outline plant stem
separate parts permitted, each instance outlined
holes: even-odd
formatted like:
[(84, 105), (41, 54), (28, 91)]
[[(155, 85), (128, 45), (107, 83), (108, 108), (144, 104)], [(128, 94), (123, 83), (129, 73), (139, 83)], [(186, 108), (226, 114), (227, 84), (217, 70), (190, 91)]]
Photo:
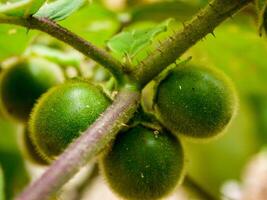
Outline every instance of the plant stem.
[(174, 34), (164, 41), (162, 43), (160, 47), (143, 61), (142, 61), (140, 65), (136, 67), (132, 74), (135, 78), (141, 85), (145, 85), (150, 81), (169, 65), (175, 62), (178, 57), (179, 57), (187, 50), (191, 47), (198, 41), (210, 33), (213, 34), (214, 29), (222, 22), (226, 19), (230, 17), (240, 9), (252, 1), (253, 0), (214, 0), (201, 11), (189, 22), (185, 24), (183, 30)]
[(191, 190), (193, 190), (193, 192), (196, 192), (198, 196), (200, 196), (202, 199), (207, 200), (218, 200), (220, 199), (216, 197), (212, 194), (211, 194), (202, 187), (197, 183), (189, 176), (187, 175), (185, 178), (184, 183), (183, 181), (183, 186)]
[(43, 200), (47, 199), (57, 191), (83, 166), (91, 159), (101, 152), (115, 136), (116, 134), (129, 119), (136, 110), (139, 104), (140, 94), (139, 92), (129, 91), (121, 91), (114, 102), (90, 128), (68, 147), (64, 152), (49, 168), (39, 179), (27, 188), (21, 195), (17, 197), (17, 200)]
[(25, 18), (5, 17), (0, 19), (0, 23), (14, 24), (25, 27), (29, 29), (34, 29), (39, 30), (48, 34), (68, 44), (85, 55), (102, 65), (110, 71), (118, 81), (123, 81), (122, 78), (124, 74), (123, 72), (126, 67), (120, 62), (103, 49), (98, 48), (89, 42), (78, 36), (67, 29), (52, 21), (48, 19), (44, 18), (37, 18), (33, 17)]

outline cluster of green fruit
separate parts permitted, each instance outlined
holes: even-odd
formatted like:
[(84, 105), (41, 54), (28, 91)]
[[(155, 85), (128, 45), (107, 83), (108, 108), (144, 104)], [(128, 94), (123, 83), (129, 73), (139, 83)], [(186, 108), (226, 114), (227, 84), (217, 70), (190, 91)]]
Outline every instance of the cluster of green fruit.
[[(193, 138), (209, 138), (217, 135), (223, 131), (233, 117), (236, 106), (236, 98), (230, 82), (222, 73), (212, 69), (185, 64), (169, 70), (167, 74), (158, 81), (154, 97), (155, 116), (159, 121), (155, 127), (152, 123), (141, 122), (129, 124), (128, 128), (120, 131), (110, 147), (101, 155), (100, 163), (103, 174), (114, 192), (127, 199), (158, 199), (175, 189), (184, 176), (184, 153), (179, 139), (181, 135)], [(24, 144), (28, 157), (41, 164), (49, 164), (60, 155), (69, 144), (86, 130), (105, 110), (112, 102), (111, 98), (98, 86), (82, 78), (65, 80), (63, 70), (57, 65), (41, 58), (23, 58), (13, 63), (1, 72), (0, 87), (0, 96), (1, 108), (6, 115), (27, 125), (24, 135)]]

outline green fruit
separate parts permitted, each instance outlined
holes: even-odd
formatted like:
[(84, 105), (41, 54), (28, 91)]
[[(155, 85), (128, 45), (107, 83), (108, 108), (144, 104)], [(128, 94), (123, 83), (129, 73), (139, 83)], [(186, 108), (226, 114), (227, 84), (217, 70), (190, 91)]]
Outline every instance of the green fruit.
[(39, 58), (27, 58), (21, 59), (14, 63), (3, 71), (2, 72), (0, 82), (0, 96), (1, 106), (4, 113), (14, 119), (24, 122), (28, 120), (30, 113), (34, 104), (39, 97), (51, 87), (64, 81), (64, 77), (63, 73), (58, 66), (46, 60)]
[(71, 81), (64, 84), (52, 88), (39, 99), (32, 112), (30, 120), (30, 137), (36, 146), (38, 151), (49, 160), (53, 160), (57, 156), (76, 138), (91, 125), (110, 104), (111, 102), (109, 98), (97, 87), (87, 82), (81, 81)]
[(33, 144), (30, 138), (29, 137), (29, 132), (28, 128), (25, 128), (22, 134), (22, 153), (27, 159), (36, 164), (41, 165), (47, 165), (50, 163), (40, 155)]
[(105, 154), (101, 160), (101, 165), (102, 171), (109, 185), (114, 192), (127, 199), (146, 200), (153, 200), (161, 198), (171, 192), (179, 183), (183, 176), (184, 159), (183, 152), (180, 142), (175, 137), (165, 130), (161, 131), (155, 130), (139, 125), (128, 130), (129, 131), (119, 133), (110, 151), (106, 154)]
[(164, 125), (174, 133), (197, 138), (205, 138), (217, 135), (219, 133), (229, 124), (235, 112), (237, 106), (235, 93), (229, 80), (225, 75), (220, 72), (208, 68), (186, 65), (177, 67), (170, 71), (168, 75), (157, 85), (157, 92), (154, 99), (154, 106), (159, 119)]

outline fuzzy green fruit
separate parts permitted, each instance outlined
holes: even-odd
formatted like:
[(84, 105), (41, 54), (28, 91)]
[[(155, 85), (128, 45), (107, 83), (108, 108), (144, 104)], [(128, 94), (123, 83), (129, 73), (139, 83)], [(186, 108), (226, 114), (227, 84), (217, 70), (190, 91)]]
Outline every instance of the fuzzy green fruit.
[(60, 67), (46, 60), (39, 58), (24, 58), (26, 59), (21, 59), (14, 63), (3, 71), (1, 75), (0, 84), (0, 95), (1, 107), (4, 113), (8, 116), (19, 121), (26, 122), (29, 118), (30, 113), (34, 104), (39, 97), (51, 87), (64, 81), (64, 77), (63, 73), (60, 68)]
[(29, 131), (26, 127), (22, 133), (22, 153), (25, 158), (34, 163), (40, 165), (47, 165), (50, 163), (40, 155), (33, 144), (30, 138), (29, 137)]
[(161, 122), (174, 133), (197, 138), (206, 138), (217, 135), (219, 133), (229, 124), (235, 112), (237, 105), (236, 97), (230, 81), (226, 76), (217, 70), (189, 65), (185, 65), (174, 68), (170, 71), (167, 76), (158, 83), (157, 90), (154, 100), (154, 104), (157, 115)]
[(162, 197), (170, 193), (179, 183), (183, 176), (184, 159), (183, 152), (180, 142), (166, 130), (162, 131), (153, 130), (153, 129), (139, 125), (124, 132), (119, 133), (110, 151), (106, 154), (105, 154), (101, 160), (101, 169), (109, 185), (114, 192), (127, 199), (141, 200), (154, 200)]
[(31, 115), (30, 122), (30, 137), (36, 146), (38, 151), (49, 160), (53, 160), (57, 156), (64, 151), (67, 146), (93, 123), (100, 115), (111, 103), (110, 99), (103, 93), (101, 89), (87, 82), (81, 81), (71, 81), (55, 87), (51, 89), (41, 97), (35, 106)]

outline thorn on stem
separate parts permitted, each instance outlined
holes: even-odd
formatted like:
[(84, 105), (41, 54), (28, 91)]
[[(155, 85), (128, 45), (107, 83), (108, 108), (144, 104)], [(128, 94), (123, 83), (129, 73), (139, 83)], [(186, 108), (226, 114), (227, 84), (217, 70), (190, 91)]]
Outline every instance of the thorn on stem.
[(130, 126), (124, 123), (121, 123), (121, 126), (125, 127), (129, 127)]

